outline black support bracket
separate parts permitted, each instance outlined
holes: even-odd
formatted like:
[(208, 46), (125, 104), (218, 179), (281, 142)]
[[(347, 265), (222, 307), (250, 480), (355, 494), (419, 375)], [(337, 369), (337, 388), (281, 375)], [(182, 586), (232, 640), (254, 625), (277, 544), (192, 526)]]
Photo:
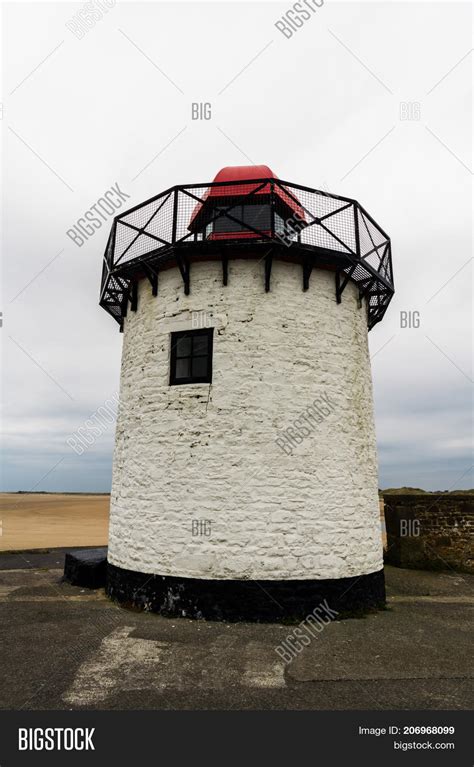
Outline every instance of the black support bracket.
[(336, 284), (336, 300), (338, 304), (341, 303), (342, 294), (350, 279), (354, 270), (354, 267), (348, 274), (344, 273), (344, 279), (341, 283), (341, 272), (336, 270), (336, 278), (335, 276)]
[(131, 284), (130, 306), (131, 310), (132, 311), (136, 312), (137, 310), (138, 298), (138, 284), (135, 280)]
[(158, 293), (158, 272), (152, 268), (146, 265), (146, 275), (151, 285), (152, 289), (152, 294), (155, 298)]
[(313, 267), (312, 265), (309, 261), (305, 261), (304, 263), (303, 261), (303, 291), (307, 291), (309, 287), (309, 281), (312, 271)]
[(265, 255), (265, 292), (270, 292), (270, 282), (271, 274), (273, 258), (271, 251)]
[(123, 320), (127, 315), (129, 298), (130, 296), (130, 287), (127, 287), (125, 291), (124, 296), (121, 303), (121, 313), (122, 323), (123, 325)]
[(223, 283), (224, 287), (228, 285), (228, 258), (226, 257), (225, 256), (222, 260)]
[(189, 262), (185, 259), (178, 257), (177, 260), (178, 267), (180, 271), (183, 280), (184, 286), (184, 291), (185, 295), (189, 295), (190, 289), (190, 266)]

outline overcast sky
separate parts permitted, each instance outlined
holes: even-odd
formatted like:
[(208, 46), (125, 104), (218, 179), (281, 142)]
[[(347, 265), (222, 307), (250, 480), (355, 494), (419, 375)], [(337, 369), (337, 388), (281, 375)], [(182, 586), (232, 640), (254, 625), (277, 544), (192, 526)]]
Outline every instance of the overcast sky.
[[(128, 196), (127, 208), (175, 184), (211, 181), (223, 165), (268, 164), (281, 178), (358, 199), (392, 238), (396, 294), (383, 321), (370, 332), (381, 487), (408, 485), (434, 490), (472, 487), (471, 267), (471, 72), (470, 5), (454, 3), (341, 3), (328, 0), (288, 39), (274, 25), (291, 6), (287, 3), (116, 3), (80, 38), (70, 30), (82, 3), (16, 3), (3, 6), (3, 217), (2, 346), (3, 490), (109, 491), (111, 479), (113, 425), (80, 457), (65, 442), (118, 389), (122, 338), (114, 321), (98, 305), (101, 260), (110, 226), (107, 221), (80, 249), (65, 233), (116, 181)], [(210, 102), (212, 118), (192, 121), (191, 102)], [(401, 328), (400, 311), (420, 311), (420, 327)]]

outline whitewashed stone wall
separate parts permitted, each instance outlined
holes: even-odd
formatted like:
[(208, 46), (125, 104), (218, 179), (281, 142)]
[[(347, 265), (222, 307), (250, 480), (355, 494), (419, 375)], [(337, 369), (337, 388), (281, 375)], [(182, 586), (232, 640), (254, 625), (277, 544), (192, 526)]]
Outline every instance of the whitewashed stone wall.
[[(176, 268), (160, 273), (158, 298), (153, 298), (148, 280), (140, 282), (137, 313), (129, 312), (125, 321), (121, 381), (121, 402), (117, 427), (111, 506), (109, 560), (116, 566), (148, 573), (216, 579), (318, 579), (354, 576), (379, 570), (383, 566), (377, 487), (376, 449), (365, 307), (359, 308), (355, 285), (346, 286), (341, 305), (335, 302), (334, 274), (323, 270), (313, 271), (308, 292), (303, 292), (301, 266), (277, 261), (273, 265), (270, 293), (264, 291), (263, 262), (238, 260), (229, 262), (229, 286), (223, 287), (220, 262), (207, 262), (191, 265), (191, 294), (185, 297), (181, 277)], [(169, 386), (170, 331), (192, 328), (192, 312), (206, 312), (214, 329), (213, 384)], [(318, 397), (327, 394), (334, 408), (288, 456), (275, 441)], [(193, 520), (210, 520), (211, 536), (192, 535)]]

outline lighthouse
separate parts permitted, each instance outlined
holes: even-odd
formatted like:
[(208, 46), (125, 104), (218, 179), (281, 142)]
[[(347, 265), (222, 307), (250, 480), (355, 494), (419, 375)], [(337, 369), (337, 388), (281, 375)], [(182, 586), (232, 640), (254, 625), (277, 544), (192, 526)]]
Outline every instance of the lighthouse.
[(394, 292), (390, 239), (358, 201), (279, 179), (266, 165), (222, 168), (212, 182), (174, 186), (114, 218), (104, 257), (100, 305), (115, 318), (123, 334), (120, 398), (113, 465), (106, 593), (118, 602), (167, 615), (220, 620), (274, 621), (305, 618), (323, 600), (337, 613), (384, 606), (385, 597), (368, 331), (382, 319)]

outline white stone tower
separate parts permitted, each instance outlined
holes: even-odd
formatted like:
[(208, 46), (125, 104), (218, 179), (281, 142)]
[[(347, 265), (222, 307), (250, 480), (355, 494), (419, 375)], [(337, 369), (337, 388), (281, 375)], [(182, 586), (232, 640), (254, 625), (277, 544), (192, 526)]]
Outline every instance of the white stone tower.
[(358, 202), (278, 180), (267, 166), (223, 168), (211, 184), (174, 187), (115, 218), (104, 260), (101, 305), (115, 317), (124, 333), (119, 411), (114, 459), (108, 558), (108, 594), (117, 600), (167, 614), (222, 619), (273, 620), (304, 617), (324, 599), (338, 612), (383, 605), (385, 597), (377, 481), (377, 463), (367, 331), (382, 318), (393, 293), (390, 240)]

